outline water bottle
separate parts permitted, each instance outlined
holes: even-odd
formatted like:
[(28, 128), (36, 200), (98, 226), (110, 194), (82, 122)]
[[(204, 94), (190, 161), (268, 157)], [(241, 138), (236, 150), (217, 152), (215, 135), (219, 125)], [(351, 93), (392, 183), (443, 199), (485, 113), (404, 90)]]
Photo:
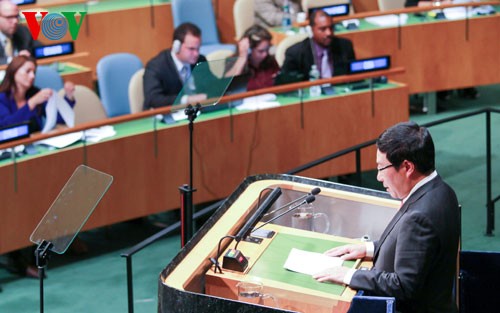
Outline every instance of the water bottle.
[(291, 29), (291, 23), (292, 25), (290, 9), (289, 0), (284, 0), (283, 4), (283, 8), (282, 27), (284, 31), (287, 31)]
[[(314, 64), (313, 64), (309, 73), (309, 81), (315, 81), (319, 79), (320, 75), (319, 71), (316, 65)], [(311, 98), (314, 97), (319, 97), (321, 94), (321, 88), (319, 85), (309, 86), (309, 94)]]

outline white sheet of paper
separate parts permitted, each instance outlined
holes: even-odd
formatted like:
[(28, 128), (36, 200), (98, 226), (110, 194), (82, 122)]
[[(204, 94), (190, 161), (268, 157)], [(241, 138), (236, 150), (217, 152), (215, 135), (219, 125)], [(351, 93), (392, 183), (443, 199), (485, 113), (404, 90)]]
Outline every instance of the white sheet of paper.
[(321, 253), (311, 252), (298, 249), (292, 248), (286, 261), (284, 265), (284, 268), (292, 271), (309, 275), (313, 275), (320, 272), (325, 271), (326, 269), (338, 266), (342, 266), (343, 260), (339, 257), (331, 257)]
[(78, 131), (80, 132), (76, 132), (63, 135), (50, 138), (42, 140), (37, 142), (37, 144), (42, 144), (50, 146), (57, 148), (63, 148), (68, 146), (76, 142), (81, 139), (82, 139), (83, 133), (82, 131)]
[(86, 141), (91, 142), (98, 142), (102, 140), (103, 139), (116, 135), (116, 131), (115, 131), (113, 126), (109, 125), (105, 125), (107, 126), (102, 126), (98, 128), (95, 128), (89, 129), (84, 132), (85, 138)]
[(406, 14), (400, 14), (400, 18), (398, 18), (398, 15), (394, 14), (388, 14), (390, 15), (374, 16), (365, 18), (366, 21), (372, 24), (383, 27), (391, 27), (398, 26), (399, 22), (401, 25), (405, 25), (409, 16)]
[(54, 91), (52, 95), (49, 99), (45, 108), (45, 112), (46, 118), (45, 123), (41, 132), (45, 133), (51, 130), (56, 126), (57, 120), (58, 111), (67, 126), (70, 127), (74, 127), (74, 123), (75, 119), (73, 110), (67, 101), (56, 92)]
[(277, 97), (275, 94), (268, 93), (270, 94), (264, 94), (252, 97), (244, 98), (242, 104), (236, 106), (236, 110), (258, 110), (276, 107), (280, 106), (280, 103), (276, 101)]
[(58, 93), (54, 92), (53, 96), (55, 96), (57, 110), (68, 127), (74, 127), (75, 123), (75, 116), (73, 108), (70, 105), (65, 99), (58, 94)]
[(41, 132), (45, 133), (51, 130), (55, 127), (57, 120), (57, 110), (55, 92), (54, 92), (50, 98), (49, 98), (45, 107), (45, 123)]

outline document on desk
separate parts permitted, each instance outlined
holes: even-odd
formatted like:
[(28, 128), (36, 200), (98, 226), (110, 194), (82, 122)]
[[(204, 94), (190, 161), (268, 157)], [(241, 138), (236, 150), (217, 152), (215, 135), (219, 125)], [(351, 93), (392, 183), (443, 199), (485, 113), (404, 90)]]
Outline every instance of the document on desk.
[(369, 23), (382, 27), (395, 27), (399, 25), (404, 25), (407, 23), (408, 15), (405, 13), (399, 15), (394, 14), (375, 16), (365, 18), (365, 20)]
[(83, 133), (82, 131), (77, 131), (79, 132), (75, 132), (62, 135), (42, 140), (41, 140), (35, 143), (37, 144), (41, 144), (52, 147), (57, 148), (63, 148), (68, 146), (82, 139)]
[(311, 252), (298, 249), (292, 248), (286, 261), (283, 268), (296, 272), (311, 275), (324, 271), (329, 268), (338, 266), (342, 266), (343, 260), (339, 257), (331, 257), (321, 253)]
[(280, 102), (276, 101), (277, 98), (275, 94), (265, 94), (252, 97), (248, 97), (243, 99), (243, 103), (237, 106), (237, 110), (252, 110), (250, 111), (266, 109), (280, 106)]

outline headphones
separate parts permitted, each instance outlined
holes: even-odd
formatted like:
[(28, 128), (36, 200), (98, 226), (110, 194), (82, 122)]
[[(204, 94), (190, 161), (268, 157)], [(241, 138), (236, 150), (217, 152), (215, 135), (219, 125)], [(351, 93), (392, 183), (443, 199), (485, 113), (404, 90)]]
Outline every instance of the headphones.
[(305, 26), (305, 31), (308, 37), (311, 38), (313, 37), (313, 33), (312, 28), (310, 25), (306, 25), (308, 26)]
[(180, 40), (176, 39), (173, 41), (172, 48), (173, 53), (178, 54), (180, 52), (181, 46), (182, 44)]

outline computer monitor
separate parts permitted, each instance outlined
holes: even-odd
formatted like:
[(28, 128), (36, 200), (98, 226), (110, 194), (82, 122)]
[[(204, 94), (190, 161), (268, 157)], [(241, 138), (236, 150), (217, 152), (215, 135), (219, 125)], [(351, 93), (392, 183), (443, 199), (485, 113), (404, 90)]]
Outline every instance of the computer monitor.
[(17, 5), (23, 5), (32, 4), (36, 3), (36, 0), (13, 0), (11, 1)]
[(355, 74), (374, 71), (386, 69), (390, 68), (391, 63), (390, 60), (390, 56), (378, 56), (380, 57), (375, 57), (358, 60), (350, 61), (349, 64), (349, 74)]
[(72, 54), (74, 53), (74, 46), (73, 42), (62, 42), (64, 43), (59, 43), (55, 44), (36, 47), (35, 47), (34, 51), (34, 55), (36, 59), (41, 59), (45, 58), (58, 56)]
[(348, 15), (349, 13), (349, 3), (345, 3), (343, 4), (338, 4), (325, 6), (317, 7), (313, 7), (308, 9), (308, 16), (311, 16), (312, 12), (318, 10), (322, 10), (326, 12), (330, 17), (335, 17)]
[(25, 138), (30, 136), (29, 126), (29, 122), (25, 122), (19, 124), (11, 125), (4, 127), (0, 127), (0, 143), (3, 143), (20, 139)]

